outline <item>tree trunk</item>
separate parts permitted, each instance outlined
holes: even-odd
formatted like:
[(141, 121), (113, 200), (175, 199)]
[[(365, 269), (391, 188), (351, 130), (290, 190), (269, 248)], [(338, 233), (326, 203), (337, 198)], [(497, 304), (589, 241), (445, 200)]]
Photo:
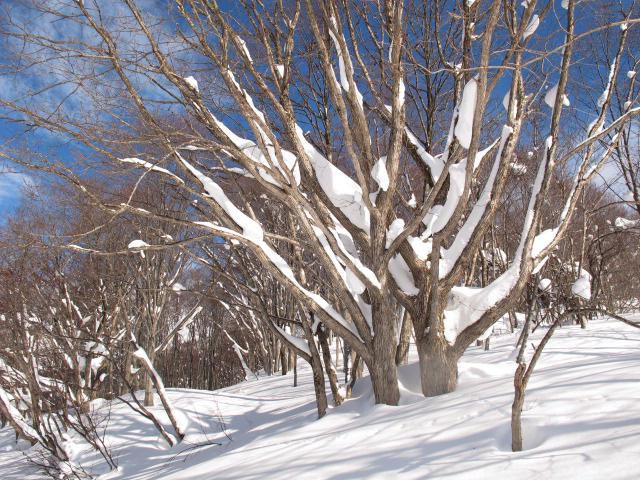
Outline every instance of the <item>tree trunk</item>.
[(376, 334), (373, 339), (373, 363), (367, 365), (370, 375), (376, 404), (397, 405), (400, 397), (397, 372), (396, 359), (396, 348), (395, 321), (391, 315), (386, 318), (381, 318), (377, 323), (374, 315), (374, 325), (376, 325)]
[[(145, 375), (145, 389), (144, 406), (147, 407), (154, 406), (154, 385), (153, 380), (148, 372)], [(154, 364), (156, 359), (156, 353), (154, 348), (151, 348), (149, 354), (149, 359), (152, 364)]]
[(148, 373), (145, 373), (145, 385), (144, 406), (147, 407), (154, 406), (154, 392), (153, 383), (151, 377)]
[(302, 324), (306, 340), (309, 347), (310, 355), (309, 363), (312, 369), (315, 397), (318, 414), (318, 418), (322, 418), (326, 413), (328, 404), (325, 387), (325, 381), (322, 363), (318, 349), (314, 338), (314, 334), (310, 327), (313, 320), (313, 314), (309, 314), (308, 317), (304, 318)]
[(352, 392), (356, 382), (357, 378), (359, 378), (361, 373), (359, 372), (361, 368), (361, 357), (357, 354), (354, 360), (351, 375), (351, 379), (349, 383), (346, 388), (346, 398), (348, 399), (352, 397)]
[(282, 375), (287, 375), (289, 369), (288, 367), (288, 363), (289, 357), (287, 351), (287, 350), (283, 345), (280, 349), (280, 360)]
[(294, 351), (293, 356), (293, 374), (294, 378), (293, 382), (293, 386), (296, 387), (298, 386), (298, 378), (297, 361), (297, 357)]
[(519, 363), (514, 376), (514, 399), (512, 405), (511, 430), (512, 440), (512, 452), (522, 451), (523, 447), (521, 416), (525, 396), (524, 375), (526, 370), (524, 363)]
[(399, 392), (397, 374), (394, 356), (393, 360), (392, 364), (385, 362), (374, 362), (374, 365), (368, 365), (369, 370), (374, 393), (375, 404), (398, 405), (399, 399)]
[(322, 418), (326, 413), (328, 402), (325, 389), (325, 382), (322, 364), (319, 354), (315, 346), (310, 348), (311, 352), (311, 359), (310, 364), (312, 369), (313, 377), (314, 389), (318, 414), (318, 418)]
[(454, 391), (457, 385), (458, 374), (457, 363), (458, 357), (452, 350), (443, 338), (433, 337), (429, 336), (421, 341), (417, 342), (422, 390), (425, 396), (430, 397), (448, 393)]
[(395, 361), (397, 366), (404, 364), (407, 364), (408, 358), (408, 354), (412, 329), (412, 322), (409, 313), (405, 311), (403, 318), (398, 345), (396, 351), (396, 357)]
[(317, 333), (322, 353), (326, 373), (329, 380), (331, 391), (334, 399), (334, 403), (337, 407), (343, 403), (344, 399), (339, 390), (339, 385), (337, 373), (332, 361), (330, 347), (327, 332), (325, 329), (324, 325), (319, 325), (317, 329)]

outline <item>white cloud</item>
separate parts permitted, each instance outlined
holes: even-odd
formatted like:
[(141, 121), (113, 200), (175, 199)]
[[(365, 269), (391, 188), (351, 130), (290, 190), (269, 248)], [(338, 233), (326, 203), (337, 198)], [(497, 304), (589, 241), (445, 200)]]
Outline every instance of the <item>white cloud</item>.
[(18, 201), (22, 196), (25, 189), (32, 188), (36, 185), (33, 180), (29, 175), (23, 173), (5, 172), (0, 172), (0, 204), (4, 204), (5, 202)]

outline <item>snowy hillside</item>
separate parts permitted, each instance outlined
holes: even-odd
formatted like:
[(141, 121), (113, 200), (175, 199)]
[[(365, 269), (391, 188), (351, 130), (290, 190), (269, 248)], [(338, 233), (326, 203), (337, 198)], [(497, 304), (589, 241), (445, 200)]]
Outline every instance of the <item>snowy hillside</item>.
[[(374, 406), (367, 378), (357, 384), (354, 398), (317, 421), (310, 372), (301, 366), (301, 386), (292, 388), (292, 376), (264, 378), (217, 391), (169, 390), (171, 396), (189, 423), (185, 442), (168, 451), (154, 429), (121, 404), (112, 406), (108, 440), (121, 471), (103, 475), (101, 479), (156, 479), (373, 478), (538, 479), (542, 478), (619, 479), (637, 478), (640, 454), (640, 331), (618, 322), (600, 320), (591, 323), (586, 331), (576, 327), (561, 327), (546, 348), (529, 387), (524, 414), (525, 452), (511, 454), (509, 425), (514, 364), (509, 358), (515, 337), (509, 335), (496, 338), (489, 353), (473, 346), (462, 359), (458, 391), (429, 400), (414, 392), (420, 388), (415, 364), (401, 368), (402, 399), (400, 407)], [(0, 431), (0, 472), (3, 479), (26, 479), (27, 464), (11, 444), (13, 434), (7, 429)], [(91, 460), (78, 452), (75, 458), (90, 468)], [(101, 406), (101, 413), (108, 414), (107, 405)], [(532, 340), (535, 344), (541, 332), (536, 332)]]

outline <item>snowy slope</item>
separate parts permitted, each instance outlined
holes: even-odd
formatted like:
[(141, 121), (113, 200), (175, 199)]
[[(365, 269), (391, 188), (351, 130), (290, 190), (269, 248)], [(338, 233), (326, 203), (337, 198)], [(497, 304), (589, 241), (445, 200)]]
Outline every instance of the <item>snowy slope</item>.
[[(112, 408), (109, 441), (122, 470), (105, 475), (100, 479), (192, 479), (371, 478), (538, 479), (542, 478), (633, 479), (640, 470), (640, 331), (614, 320), (592, 322), (586, 331), (576, 327), (561, 327), (548, 345), (529, 386), (524, 414), (525, 452), (511, 454), (509, 425), (514, 363), (508, 359), (515, 338), (511, 335), (492, 339), (492, 350), (487, 353), (473, 346), (461, 360), (459, 389), (452, 394), (429, 399), (420, 396), (416, 364), (401, 368), (403, 398), (400, 407), (374, 406), (366, 378), (356, 386), (356, 398), (330, 411), (324, 419), (317, 421), (308, 369), (301, 368), (301, 386), (292, 388), (292, 376), (264, 378), (214, 392), (168, 390), (177, 407), (190, 419), (185, 442), (168, 451), (151, 428), (120, 404)], [(20, 458), (15, 451), (3, 452), (0, 445), (0, 471), (3, 479), (26, 478), (17, 467)], [(0, 440), (8, 446), (11, 436), (4, 429)], [(221, 445), (199, 445), (204, 443), (220, 442)]]

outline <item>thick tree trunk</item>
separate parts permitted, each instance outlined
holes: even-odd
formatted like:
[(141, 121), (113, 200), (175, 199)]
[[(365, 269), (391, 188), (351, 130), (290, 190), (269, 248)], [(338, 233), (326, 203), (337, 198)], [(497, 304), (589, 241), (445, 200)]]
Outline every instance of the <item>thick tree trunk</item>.
[(399, 392), (396, 366), (394, 356), (392, 364), (385, 362), (376, 362), (368, 367), (374, 392), (375, 404), (398, 405), (399, 399)]
[(396, 309), (388, 297), (373, 300), (373, 324), (375, 333), (372, 344), (372, 358), (367, 363), (374, 394), (376, 404), (398, 405), (400, 397), (396, 362), (397, 342), (396, 327), (398, 323)]
[(430, 397), (448, 393), (454, 391), (457, 385), (458, 375), (457, 362), (459, 358), (443, 338), (433, 337), (429, 336), (421, 341), (417, 342), (422, 390), (425, 396)]
[(145, 385), (144, 406), (147, 407), (154, 406), (154, 391), (152, 379), (148, 373), (145, 373)]
[(396, 339), (394, 326), (395, 322), (390, 317), (385, 320), (379, 321), (373, 341), (373, 363), (367, 365), (370, 375), (376, 404), (398, 405), (400, 396), (398, 382), (396, 359)]

